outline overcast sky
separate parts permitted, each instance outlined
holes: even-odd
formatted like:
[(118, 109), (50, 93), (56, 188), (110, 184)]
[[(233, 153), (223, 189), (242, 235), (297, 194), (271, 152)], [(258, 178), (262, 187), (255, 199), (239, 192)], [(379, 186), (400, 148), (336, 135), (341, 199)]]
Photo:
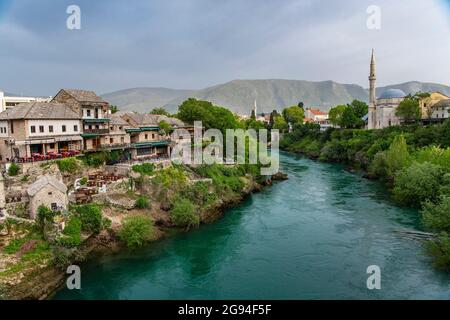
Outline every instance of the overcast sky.
[[(237, 79), (265, 79), (270, 78), (312, 80), (332, 80), (344, 83), (355, 83), (367, 87), (368, 67), (371, 48), (375, 47), (378, 66), (378, 85), (386, 85), (414, 80), (450, 84), (450, 8), (448, 0), (268, 0), (151, 0), (147, 1), (131, 0), (30, 0), (10, 1), (0, 0), (0, 90), (22, 94), (53, 95), (62, 87), (91, 89), (103, 93), (127, 88), (147, 86), (189, 89), (197, 89)], [(67, 30), (66, 25), (66, 9), (72, 3), (81, 7), (81, 30)], [(381, 30), (369, 30), (366, 25), (368, 5), (377, 4), (381, 9)]]

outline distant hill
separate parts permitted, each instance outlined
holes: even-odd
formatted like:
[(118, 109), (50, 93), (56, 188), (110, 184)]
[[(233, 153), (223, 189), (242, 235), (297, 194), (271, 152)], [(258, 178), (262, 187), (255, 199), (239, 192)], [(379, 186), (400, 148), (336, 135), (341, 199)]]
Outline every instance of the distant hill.
[(450, 97), (450, 87), (445, 85), (433, 83), (427, 83), (414, 81), (404, 83), (395, 85), (390, 85), (385, 87), (381, 87), (377, 89), (377, 93), (380, 94), (387, 89), (399, 89), (403, 91), (407, 94), (413, 94), (419, 92), (430, 92), (437, 91), (442, 93)]
[(191, 91), (187, 90), (180, 90), (164, 88), (132, 88), (101, 95), (103, 98), (112, 104), (117, 105), (121, 110), (136, 111), (145, 113), (156, 107), (164, 106), (180, 96), (189, 96)]
[[(268, 80), (234, 80), (227, 83), (199, 90), (177, 90), (162, 88), (139, 88), (123, 90), (103, 95), (106, 100), (113, 104), (118, 105), (120, 110), (147, 112), (155, 107), (164, 106), (169, 112), (176, 112), (178, 106), (189, 97), (210, 101), (217, 105), (221, 105), (239, 114), (249, 114), (256, 98), (259, 112), (269, 112), (275, 109), (280, 110), (284, 107), (296, 104), (300, 101), (304, 102), (306, 106), (313, 106), (326, 110), (335, 105), (348, 103), (355, 99), (368, 102), (368, 90), (358, 85), (352, 84), (342, 84), (331, 81), (311, 82), (312, 81), (294, 80), (270, 79)], [(385, 90), (391, 88), (397, 88), (403, 90), (406, 94), (422, 91), (439, 91), (450, 96), (450, 87), (433, 83), (407, 82), (407, 83), (377, 88), (378, 96)]]

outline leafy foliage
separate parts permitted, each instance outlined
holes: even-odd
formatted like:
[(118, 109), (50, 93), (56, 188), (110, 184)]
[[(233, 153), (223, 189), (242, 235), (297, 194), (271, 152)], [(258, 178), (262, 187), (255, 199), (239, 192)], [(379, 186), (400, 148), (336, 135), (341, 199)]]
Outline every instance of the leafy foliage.
[(134, 165), (132, 168), (133, 171), (145, 176), (149, 176), (154, 174), (154, 170), (155, 168), (154, 164), (148, 163), (144, 163), (140, 165)]
[(135, 205), (136, 205), (137, 208), (142, 209), (146, 209), (150, 208), (150, 204), (149, 199), (144, 196), (140, 196), (136, 201)]
[(129, 247), (133, 248), (141, 246), (151, 239), (153, 232), (153, 222), (149, 217), (141, 215), (136, 215), (134, 216), (129, 216), (124, 219), (122, 228), (119, 233), (119, 239), (123, 242)]
[(16, 176), (18, 175), (20, 171), (20, 166), (15, 163), (11, 163), (8, 169), (8, 175), (11, 176)]
[(74, 158), (64, 158), (66, 159), (57, 160), (56, 162), (60, 171), (63, 172), (71, 173), (72, 174), (77, 172), (80, 168), (80, 167), (76, 159)]
[(181, 227), (189, 228), (194, 227), (199, 225), (200, 219), (196, 212), (194, 204), (190, 200), (182, 198), (176, 198), (172, 204), (172, 208), (170, 212), (171, 217), (176, 226)]
[(100, 206), (93, 204), (78, 206), (74, 209), (79, 215), (83, 231), (85, 231), (97, 233), (101, 231), (103, 227), (102, 224), (103, 219), (102, 218), (102, 211)]

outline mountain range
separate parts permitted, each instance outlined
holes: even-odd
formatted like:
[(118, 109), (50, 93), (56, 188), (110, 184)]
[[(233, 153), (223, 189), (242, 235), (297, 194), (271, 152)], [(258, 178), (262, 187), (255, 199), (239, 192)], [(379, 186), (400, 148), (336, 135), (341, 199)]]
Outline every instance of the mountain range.
[[(316, 82), (300, 80), (267, 79), (269, 80), (236, 80), (199, 90), (182, 90), (163, 88), (136, 88), (122, 90), (101, 95), (103, 98), (113, 104), (118, 106), (120, 110), (135, 111), (145, 113), (156, 107), (164, 107), (170, 112), (175, 113), (179, 105), (189, 97), (210, 101), (216, 105), (223, 106), (239, 114), (250, 114), (256, 99), (259, 112), (269, 112), (275, 109), (280, 110), (286, 106), (295, 105), (300, 101), (304, 102), (305, 106), (317, 107), (323, 110), (328, 110), (335, 105), (348, 103), (355, 99), (368, 102), (368, 90), (356, 84), (343, 84), (331, 81)], [(377, 95), (391, 88), (403, 90), (407, 94), (421, 92), (437, 91), (450, 96), (450, 86), (440, 84), (412, 81), (404, 83), (377, 88)]]

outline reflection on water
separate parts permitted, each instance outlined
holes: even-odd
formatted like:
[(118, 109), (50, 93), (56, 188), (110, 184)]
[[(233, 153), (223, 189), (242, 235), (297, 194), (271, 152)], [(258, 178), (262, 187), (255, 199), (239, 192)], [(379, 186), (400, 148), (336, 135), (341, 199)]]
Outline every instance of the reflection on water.
[[(418, 214), (415, 210), (396, 207), (390, 200), (382, 185), (347, 172), (342, 166), (311, 161), (305, 158), (281, 154), (282, 170), (289, 174), (291, 180), (277, 184), (254, 195), (240, 206), (231, 210), (217, 223), (202, 227), (198, 230), (156, 243), (139, 250), (95, 259), (82, 266), (82, 291), (60, 290), (55, 298), (64, 299), (345, 299), (450, 298), (450, 276), (434, 271), (420, 243), (401, 237), (394, 230), (420, 228)], [(382, 290), (370, 291), (366, 289), (366, 267), (373, 264), (380, 265), (382, 274)]]

